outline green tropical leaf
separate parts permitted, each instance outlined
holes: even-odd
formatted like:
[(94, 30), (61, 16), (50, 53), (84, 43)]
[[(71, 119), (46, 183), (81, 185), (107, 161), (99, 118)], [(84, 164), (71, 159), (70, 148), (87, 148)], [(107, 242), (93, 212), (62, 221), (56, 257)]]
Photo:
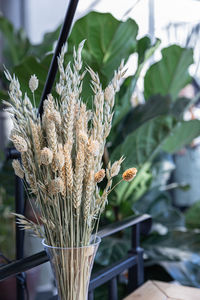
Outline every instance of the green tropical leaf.
[(177, 98), (175, 102), (174, 101), (171, 108), (171, 112), (175, 117), (181, 121), (183, 120), (184, 112), (187, 111), (194, 101), (192, 98), (192, 100), (188, 98), (180, 97), (182, 98)]
[(158, 48), (160, 46), (161, 42), (159, 39), (156, 39), (155, 43), (152, 45), (151, 39), (147, 36), (146, 36), (137, 41), (139, 42), (137, 43), (138, 61), (138, 67), (136, 73), (138, 78), (144, 65), (148, 60), (154, 53)]
[(163, 142), (166, 138), (172, 131), (174, 126), (174, 120), (170, 117), (157, 117), (147, 122), (141, 126), (136, 130), (127, 136), (123, 144), (121, 144), (112, 152), (111, 158), (113, 161), (117, 159), (123, 154), (126, 158), (123, 164), (123, 168), (127, 168), (133, 166), (139, 167), (152, 159), (155, 155)]
[(133, 209), (139, 214), (141, 214), (146, 213), (151, 215), (154, 221), (154, 223), (159, 223), (171, 230), (175, 228), (180, 227), (185, 225), (184, 218), (184, 216), (179, 210), (172, 206), (172, 200), (169, 193), (161, 191), (160, 190), (160, 186), (157, 186), (147, 191), (143, 197), (133, 205)]
[(200, 120), (192, 120), (188, 121), (183, 121), (178, 124), (172, 135), (167, 138), (162, 147), (163, 150), (170, 153), (173, 153), (178, 151), (183, 147), (190, 144), (194, 138), (198, 137), (200, 134)]
[[(138, 27), (134, 21), (129, 19), (125, 22), (117, 21), (112, 15), (92, 12), (86, 16), (78, 20), (75, 24), (70, 35), (68, 42), (68, 49), (66, 57), (66, 63), (72, 59), (73, 47), (77, 47), (80, 42), (84, 39), (87, 39), (83, 52), (83, 58), (85, 65), (91, 65), (98, 73), (105, 86), (112, 77), (114, 70), (118, 68), (122, 58), (127, 60), (129, 56), (136, 48), (136, 38)], [(18, 77), (23, 91), (27, 91), (28, 82), (31, 75), (35, 73), (40, 81), (39, 87), (35, 94), (37, 102), (38, 104), (42, 92), (50, 63), (51, 55), (47, 55), (41, 61), (32, 55), (25, 58), (22, 63), (15, 67), (14, 71)], [(57, 39), (60, 28), (59, 26), (53, 33), (49, 33), (44, 36), (44, 40), (40, 46), (33, 46), (29, 49), (29, 53), (40, 56), (45, 54), (45, 52), (52, 50), (53, 41)], [(90, 79), (88, 73), (85, 77), (83, 87), (83, 99), (91, 106), (91, 89), (87, 87)], [(30, 97), (32, 95), (28, 92)]]
[(168, 137), (174, 128), (176, 121), (171, 117), (163, 117), (159, 116), (145, 123), (136, 130), (130, 134), (125, 138), (124, 142), (117, 147), (115, 149), (111, 155), (111, 160), (114, 161), (118, 159), (123, 155), (126, 157), (122, 169), (124, 170), (133, 166), (139, 170), (137, 175), (135, 179), (130, 183), (125, 182), (115, 189), (115, 193), (119, 193), (119, 196), (123, 196), (123, 201), (126, 201), (131, 195), (133, 190), (139, 185), (143, 182), (143, 177), (146, 172), (148, 173), (149, 167), (150, 169), (152, 159), (156, 156), (166, 138)]
[(190, 82), (191, 78), (188, 73), (188, 68), (193, 62), (193, 53), (192, 49), (182, 48), (176, 45), (173, 45), (169, 47), (162, 50), (162, 59), (158, 62), (152, 65), (147, 72), (145, 76), (144, 83), (144, 94), (147, 101), (151, 95), (160, 94), (164, 96), (170, 94), (174, 101), (178, 95), (180, 91), (186, 84)]
[(85, 62), (95, 69), (99, 74), (105, 86), (111, 79), (113, 75), (113, 71), (117, 69), (122, 59), (127, 60), (130, 54), (136, 50), (136, 38), (138, 30), (137, 24), (131, 18), (124, 22), (119, 21), (110, 14), (104, 13), (91, 12), (76, 22), (72, 30), (69, 40), (69, 51), (71, 52), (74, 45), (77, 46), (82, 40), (87, 39), (87, 41), (84, 48), (83, 55)]
[(194, 120), (187, 122), (182, 122), (182, 123), (175, 121), (176, 120), (169, 116), (168, 117), (164, 116), (165, 117), (157, 117), (145, 123), (136, 130), (129, 134), (128, 134), (123, 143), (116, 147), (111, 156), (111, 160), (114, 161), (118, 159), (123, 155), (127, 158), (126, 159), (123, 164), (123, 170), (132, 166), (133, 166), (139, 169), (138, 175), (136, 177), (130, 184), (124, 183), (117, 187), (115, 191), (119, 196), (123, 196), (123, 201), (126, 201), (131, 195), (133, 190), (137, 188), (140, 183), (142, 179), (143, 172), (148, 172), (150, 166), (153, 159), (157, 154), (160, 149), (164, 150), (168, 152), (172, 152), (176, 151), (186, 145), (192, 140), (200, 134), (200, 120)]
[[(156, 95), (149, 99), (149, 101), (144, 104), (139, 105), (134, 108), (129, 109), (129, 111), (126, 116), (121, 122), (117, 133), (116, 134), (115, 141), (113, 142), (114, 146), (119, 144), (123, 142), (127, 135), (134, 131), (146, 122), (158, 116), (169, 114), (170, 110), (171, 101), (170, 97), (166, 96), (165, 97)], [(160, 102), (162, 102), (162, 105), (160, 105)]]

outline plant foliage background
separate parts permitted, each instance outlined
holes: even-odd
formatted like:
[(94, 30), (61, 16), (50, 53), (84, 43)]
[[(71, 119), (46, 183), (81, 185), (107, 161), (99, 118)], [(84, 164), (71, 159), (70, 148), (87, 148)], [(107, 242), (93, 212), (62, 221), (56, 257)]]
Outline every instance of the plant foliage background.
[[(169, 272), (170, 276), (184, 284), (200, 287), (199, 268), (200, 262), (199, 217), (200, 206), (198, 202), (185, 213), (174, 207), (170, 189), (175, 188), (185, 189), (189, 188), (186, 184), (180, 183), (168, 184), (171, 172), (175, 167), (170, 156), (189, 143), (196, 137), (200, 135), (200, 120), (183, 121), (183, 114), (197, 99), (179, 98), (179, 92), (192, 80), (187, 70), (193, 62), (193, 50), (174, 45), (161, 49), (162, 59), (151, 65), (144, 76), (144, 103), (133, 107), (131, 103), (131, 97), (134, 92), (138, 80), (145, 65), (160, 45), (161, 41), (157, 39), (153, 45), (148, 35), (138, 39), (138, 26), (132, 18), (124, 22), (119, 21), (109, 14), (91, 12), (76, 22), (69, 38), (67, 60), (71, 59), (74, 45), (77, 46), (83, 39), (87, 40), (83, 52), (83, 60), (99, 74), (105, 88), (111, 78), (113, 70), (117, 68), (122, 58), (127, 62), (131, 54), (137, 53), (137, 67), (135, 73), (124, 80), (120, 91), (117, 96), (112, 130), (106, 150), (105, 161), (110, 157), (113, 161), (123, 155), (127, 158), (123, 165), (123, 169), (133, 166), (139, 169), (137, 177), (129, 185), (125, 182), (118, 186), (110, 196), (109, 202), (104, 217), (103, 224), (120, 220), (132, 214), (148, 213), (152, 215), (154, 223), (152, 232), (148, 238), (143, 241), (148, 265), (159, 264)], [(6, 18), (0, 16), (0, 29), (4, 37), (4, 45), (5, 63), (9, 68), (19, 79), (23, 91), (25, 91), (31, 75), (35, 73), (39, 79), (39, 88), (36, 92), (36, 101), (39, 102), (52, 56), (52, 50), (59, 33), (60, 27), (53, 32), (45, 35), (43, 41), (40, 45), (32, 45), (22, 30), (16, 31)], [(100, 265), (105, 266), (118, 259), (127, 251), (124, 240), (128, 246), (129, 231), (122, 236), (116, 236), (111, 240), (105, 240), (101, 246), (96, 261)], [(0, 97), (6, 99), (7, 83), (3, 75), (3, 67), (1, 67), (1, 86)], [(92, 105), (91, 91), (83, 85), (84, 99), (88, 106)], [(8, 198), (4, 202), (8, 206)]]

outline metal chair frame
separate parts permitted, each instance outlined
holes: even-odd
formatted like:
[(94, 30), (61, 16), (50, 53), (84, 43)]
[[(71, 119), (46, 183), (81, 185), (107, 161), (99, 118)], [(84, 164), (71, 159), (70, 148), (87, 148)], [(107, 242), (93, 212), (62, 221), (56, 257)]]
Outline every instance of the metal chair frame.
[[(127, 293), (130, 293), (144, 283), (144, 271), (143, 250), (140, 246), (140, 235), (147, 235), (151, 228), (152, 220), (149, 215), (143, 215), (139, 216), (132, 216), (122, 221), (111, 224), (98, 232), (98, 235), (102, 238), (108, 237), (121, 231), (131, 227), (131, 247), (126, 257), (94, 274), (91, 278), (89, 288), (89, 293), (88, 300), (94, 300), (94, 290), (98, 287), (106, 283), (109, 283), (108, 287), (109, 291), (109, 300), (118, 300), (117, 279), (120, 274), (128, 269), (128, 278)], [(14, 261), (0, 268), (0, 281), (14, 275), (18, 275), (19, 283), (22, 289), (25, 287), (25, 279), (24, 272), (30, 269), (48, 261), (48, 257), (45, 251), (41, 251), (41, 252), (25, 258)], [(18, 300), (22, 299), (18, 297)]]

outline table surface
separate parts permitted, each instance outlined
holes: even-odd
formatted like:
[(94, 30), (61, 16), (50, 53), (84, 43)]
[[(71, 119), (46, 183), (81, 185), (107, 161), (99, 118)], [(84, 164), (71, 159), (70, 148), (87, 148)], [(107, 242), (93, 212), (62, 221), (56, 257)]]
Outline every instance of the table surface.
[(123, 299), (126, 300), (200, 300), (200, 289), (191, 287), (183, 286), (176, 284), (169, 283), (157, 281), (147, 281), (146, 283), (139, 288), (134, 292), (125, 298)]

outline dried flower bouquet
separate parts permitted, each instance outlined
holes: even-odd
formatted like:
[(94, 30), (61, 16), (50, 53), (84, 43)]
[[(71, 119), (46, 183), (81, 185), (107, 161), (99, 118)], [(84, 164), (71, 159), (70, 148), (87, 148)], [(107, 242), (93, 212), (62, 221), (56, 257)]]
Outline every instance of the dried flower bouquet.
[[(102, 158), (107, 136), (110, 134), (115, 94), (119, 89), (119, 84), (123, 74), (123, 61), (112, 80), (105, 90), (103, 90), (98, 76), (89, 66), (85, 71), (81, 72), (82, 66), (81, 53), (84, 44), (83, 40), (73, 55), (74, 61), (72, 67), (69, 62), (65, 68), (64, 64), (65, 46), (63, 46), (58, 62), (60, 76), (56, 88), (59, 99), (55, 99), (50, 93), (44, 103), (44, 112), (42, 118), (38, 115), (37, 110), (32, 104), (26, 93), (23, 98), (18, 79), (10, 75), (8, 71), (4, 73), (10, 82), (9, 91), (10, 103), (6, 102), (7, 110), (12, 116), (14, 127), (10, 138), (21, 155), (21, 163), (17, 160), (12, 161), (16, 175), (26, 179), (27, 187), (34, 196), (41, 213), (41, 220), (44, 226), (45, 237), (48, 244), (60, 247), (76, 247), (89, 245), (91, 236), (98, 224), (99, 218), (106, 204), (108, 195), (112, 188), (112, 180), (114, 176), (118, 175), (123, 158), (113, 163), (109, 163), (106, 170), (102, 169)], [(94, 93), (93, 102), (93, 110), (88, 110), (85, 103), (81, 102), (82, 83), (86, 70), (91, 75), (91, 86)], [(39, 226), (30, 222), (24, 218), (20, 221), (25, 227), (32, 228), (37, 235), (41, 236), (42, 233)], [(28, 83), (32, 92), (34, 101), (34, 92), (38, 86), (37, 76), (33, 75)], [(131, 168), (123, 174), (123, 179), (128, 181), (136, 175), (137, 169)], [(107, 176), (107, 185), (101, 195), (97, 184)]]
[[(7, 111), (11, 114), (14, 126), (10, 138), (21, 155), (21, 161), (14, 159), (13, 164), (16, 175), (23, 179), (27, 188), (35, 199), (36, 204), (40, 210), (40, 216), (37, 224), (30, 221), (23, 216), (19, 215), (19, 223), (26, 229), (32, 229), (36, 235), (45, 238), (45, 244), (56, 247), (50, 254), (54, 257), (53, 269), (56, 275), (59, 294), (62, 299), (85, 299), (87, 292), (88, 280), (84, 279), (89, 276), (93, 259), (87, 249), (91, 242), (91, 237), (97, 233), (100, 216), (104, 209), (107, 202), (107, 198), (112, 189), (113, 177), (118, 175), (123, 157), (113, 163), (109, 163), (105, 171), (102, 167), (102, 158), (107, 137), (110, 133), (113, 114), (114, 99), (123, 75), (123, 61), (112, 80), (105, 90), (103, 90), (98, 76), (89, 66), (83, 73), (81, 56), (84, 40), (73, 54), (73, 65), (64, 66), (65, 47), (63, 46), (58, 62), (60, 76), (56, 88), (58, 99), (49, 94), (44, 103), (44, 112), (42, 116), (38, 116), (37, 110), (25, 93), (23, 97), (17, 77), (12, 77), (7, 70), (5, 74), (10, 83), (9, 89), (10, 103), (6, 102), (8, 107)], [(93, 110), (88, 110), (85, 103), (81, 101), (82, 84), (85, 72), (89, 72), (91, 79), (91, 86), (94, 94), (93, 99)], [(137, 171), (134, 167), (123, 173), (122, 180), (129, 181), (135, 177)], [(34, 101), (34, 92), (38, 86), (38, 79), (34, 74), (29, 81), (29, 87), (32, 92)], [(100, 193), (98, 183), (102, 181), (104, 177), (108, 180), (104, 190)], [(58, 256), (57, 249), (70, 249), (75, 249), (66, 255), (63, 251)], [(44, 234), (40, 227), (41, 222), (44, 227)]]

